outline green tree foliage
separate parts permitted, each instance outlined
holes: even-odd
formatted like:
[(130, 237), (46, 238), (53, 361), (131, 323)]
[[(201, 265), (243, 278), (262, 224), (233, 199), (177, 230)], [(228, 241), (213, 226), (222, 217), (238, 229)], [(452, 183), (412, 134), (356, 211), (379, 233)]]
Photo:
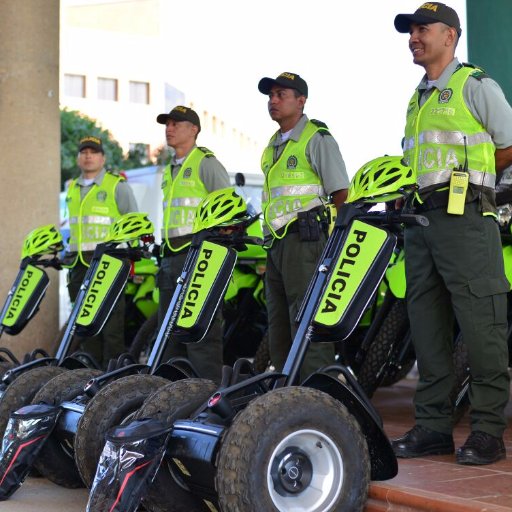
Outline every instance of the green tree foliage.
[(77, 177), (80, 171), (76, 164), (79, 142), (83, 137), (91, 135), (101, 138), (105, 152), (107, 169), (116, 170), (122, 170), (124, 165), (123, 151), (120, 145), (112, 136), (109, 131), (99, 127), (96, 121), (76, 111), (68, 110), (64, 108), (61, 112), (61, 189), (64, 189), (64, 185), (67, 180)]

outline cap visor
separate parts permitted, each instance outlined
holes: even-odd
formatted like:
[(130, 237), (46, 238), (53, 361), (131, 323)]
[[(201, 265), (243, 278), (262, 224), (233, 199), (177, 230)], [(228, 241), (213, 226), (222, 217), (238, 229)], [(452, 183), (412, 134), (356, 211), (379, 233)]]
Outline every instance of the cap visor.
[(169, 114), (159, 114), (156, 119), (157, 123), (162, 124), (166, 124), (168, 119), (169, 119)]
[(270, 93), (272, 87), (276, 84), (275, 80), (271, 78), (266, 77), (261, 79), (258, 85), (258, 89), (262, 94), (266, 94), (266, 95)]
[(411, 24), (413, 23), (418, 24), (430, 24), (438, 21), (424, 16), (413, 14), (400, 14), (395, 17), (394, 24), (397, 31), (401, 33), (409, 33)]

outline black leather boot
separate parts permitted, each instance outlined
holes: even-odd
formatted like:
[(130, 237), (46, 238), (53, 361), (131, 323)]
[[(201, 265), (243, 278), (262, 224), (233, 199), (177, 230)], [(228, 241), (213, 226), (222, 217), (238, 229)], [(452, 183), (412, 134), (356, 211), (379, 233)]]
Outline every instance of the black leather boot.
[(481, 465), (490, 464), (506, 458), (506, 450), (502, 439), (481, 431), (472, 431), (464, 445), (457, 450), (456, 458), (456, 462), (460, 464), (471, 465)]
[(402, 437), (392, 441), (392, 446), (396, 456), (403, 458), (410, 458), (419, 457), (427, 455), (435, 455), (450, 454), (454, 452), (454, 444), (452, 435), (440, 433), (419, 425), (416, 425)]

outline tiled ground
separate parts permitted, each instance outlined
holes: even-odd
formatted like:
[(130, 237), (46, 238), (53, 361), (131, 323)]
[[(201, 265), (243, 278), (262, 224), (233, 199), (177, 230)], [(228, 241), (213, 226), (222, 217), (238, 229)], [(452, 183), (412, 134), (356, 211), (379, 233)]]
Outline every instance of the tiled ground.
[[(507, 410), (509, 425), (505, 433), (505, 443), (509, 457), (505, 460), (489, 466), (463, 466), (455, 464), (455, 455), (429, 457), (414, 459), (399, 459), (399, 473), (394, 479), (384, 482), (376, 482), (372, 484), (366, 512), (394, 511), (401, 512), (423, 511), (442, 512), (475, 511), (498, 512), (512, 511), (512, 405), (510, 401)], [(407, 379), (391, 387), (379, 389), (372, 400), (383, 417), (385, 430), (390, 438), (398, 437), (411, 428), (414, 423), (412, 399), (416, 381)], [(462, 445), (470, 432), (467, 416), (455, 429), (454, 434), (456, 447)]]

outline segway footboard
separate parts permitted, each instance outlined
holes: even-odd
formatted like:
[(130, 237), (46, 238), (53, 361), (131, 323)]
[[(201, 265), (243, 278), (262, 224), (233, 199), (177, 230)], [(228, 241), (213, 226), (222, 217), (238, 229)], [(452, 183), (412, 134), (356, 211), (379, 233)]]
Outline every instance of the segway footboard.
[(15, 335), (22, 331), (25, 326), (38, 310), (40, 303), (43, 298), (49, 283), (49, 278), (45, 271), (29, 263), (25, 268), (21, 268), (16, 278), (7, 300), (2, 311), (1, 323), (5, 332), (11, 335)]
[(346, 339), (357, 325), (379, 285), (386, 270), (396, 244), (396, 236), (385, 229), (356, 219), (346, 228), (344, 237), (339, 245), (333, 248), (333, 252), (330, 256), (330, 263), (324, 289), (313, 316), (313, 322), (315, 334), (311, 340), (315, 342), (337, 341)]

